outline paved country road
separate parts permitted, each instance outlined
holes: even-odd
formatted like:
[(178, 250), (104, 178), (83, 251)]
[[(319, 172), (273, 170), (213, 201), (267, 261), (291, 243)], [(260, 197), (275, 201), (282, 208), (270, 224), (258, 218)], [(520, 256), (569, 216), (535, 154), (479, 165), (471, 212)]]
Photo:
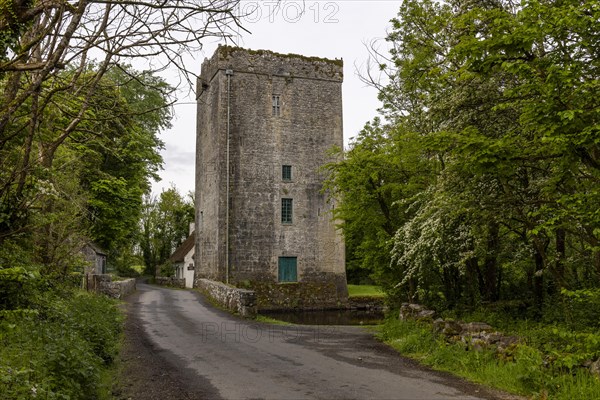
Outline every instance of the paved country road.
[(124, 361), (125, 381), (130, 381), (121, 396), (126, 399), (446, 399), (497, 399), (498, 394), (441, 373), (432, 372), (399, 355), (383, 344), (376, 341), (368, 330), (358, 327), (305, 326), (282, 326), (259, 323), (241, 319), (214, 308), (198, 293), (187, 290), (176, 290), (142, 284), (138, 284), (138, 292), (128, 298), (129, 313)]

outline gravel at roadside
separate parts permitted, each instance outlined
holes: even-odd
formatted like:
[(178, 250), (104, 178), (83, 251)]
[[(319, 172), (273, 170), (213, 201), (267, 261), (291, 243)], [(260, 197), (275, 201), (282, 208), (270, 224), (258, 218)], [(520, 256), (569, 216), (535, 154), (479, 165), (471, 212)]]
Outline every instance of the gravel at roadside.
[(125, 307), (127, 316), (124, 330), (125, 336), (119, 359), (119, 369), (118, 378), (115, 382), (112, 390), (113, 398), (117, 400), (180, 400), (219, 399), (218, 395), (202, 388), (202, 379), (176, 366), (173, 361), (165, 358), (162, 353), (147, 337), (144, 331), (142, 323), (132, 311), (136, 304), (139, 293), (135, 293), (127, 297)]

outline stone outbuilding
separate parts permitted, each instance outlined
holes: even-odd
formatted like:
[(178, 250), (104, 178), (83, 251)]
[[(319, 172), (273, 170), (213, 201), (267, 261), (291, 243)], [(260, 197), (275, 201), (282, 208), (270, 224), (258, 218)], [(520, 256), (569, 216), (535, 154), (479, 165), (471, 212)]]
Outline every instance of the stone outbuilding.
[(107, 253), (96, 244), (92, 242), (87, 242), (82, 248), (81, 252), (87, 264), (84, 267), (84, 275), (107, 274)]
[(221, 45), (211, 58), (203, 62), (197, 90), (196, 227), (196, 281), (203, 278), (224, 282), (256, 291), (258, 308), (324, 308), (341, 306), (347, 302), (347, 292), (343, 241), (330, 212), (336, 204), (323, 189), (324, 179), (323, 166), (335, 160), (329, 151), (335, 146), (343, 147), (342, 116), (343, 61), (291, 54), (280, 54), (263, 50), (255, 51)]

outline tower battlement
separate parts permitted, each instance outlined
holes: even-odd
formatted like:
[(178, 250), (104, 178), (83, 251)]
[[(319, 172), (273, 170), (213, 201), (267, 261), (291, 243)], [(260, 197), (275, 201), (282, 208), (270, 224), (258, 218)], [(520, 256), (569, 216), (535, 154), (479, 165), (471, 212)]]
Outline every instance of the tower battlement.
[(205, 86), (213, 79), (219, 70), (234, 70), (238, 72), (251, 73), (288, 78), (295, 78), (336, 81), (341, 83), (343, 79), (343, 59), (329, 59), (317, 57), (312, 57), (295, 54), (284, 54), (266, 50), (250, 50), (237, 47), (220, 45), (211, 58), (206, 58), (202, 64), (197, 93), (200, 94)]

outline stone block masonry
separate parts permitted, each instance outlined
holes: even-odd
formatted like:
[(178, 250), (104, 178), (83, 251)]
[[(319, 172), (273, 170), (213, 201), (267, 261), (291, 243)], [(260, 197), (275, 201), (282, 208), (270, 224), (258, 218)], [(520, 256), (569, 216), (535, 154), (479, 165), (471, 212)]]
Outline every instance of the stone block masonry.
[(133, 278), (113, 282), (111, 276), (107, 274), (93, 274), (88, 276), (87, 280), (88, 284), (87, 289), (94, 292), (103, 294), (116, 299), (121, 299), (132, 293), (136, 290), (136, 280)]
[(201, 279), (211, 279), (254, 290), (262, 308), (314, 308), (346, 305), (347, 297), (343, 240), (332, 217), (335, 200), (323, 192), (324, 175), (321, 167), (335, 160), (329, 151), (335, 146), (343, 147), (341, 90), (343, 77), (342, 61), (260, 50), (254, 51), (221, 45), (212, 57), (203, 63), (198, 84), (197, 156), (196, 161), (196, 287)]
[(251, 318), (257, 316), (256, 294), (252, 291), (228, 286), (222, 283), (205, 279), (199, 279), (197, 282), (198, 289), (208, 296), (220, 306), (232, 312), (240, 314), (241, 316)]
[(178, 288), (184, 288), (186, 287), (185, 282), (185, 278), (165, 277), (156, 277), (155, 280), (156, 284), (163, 286), (173, 287)]

